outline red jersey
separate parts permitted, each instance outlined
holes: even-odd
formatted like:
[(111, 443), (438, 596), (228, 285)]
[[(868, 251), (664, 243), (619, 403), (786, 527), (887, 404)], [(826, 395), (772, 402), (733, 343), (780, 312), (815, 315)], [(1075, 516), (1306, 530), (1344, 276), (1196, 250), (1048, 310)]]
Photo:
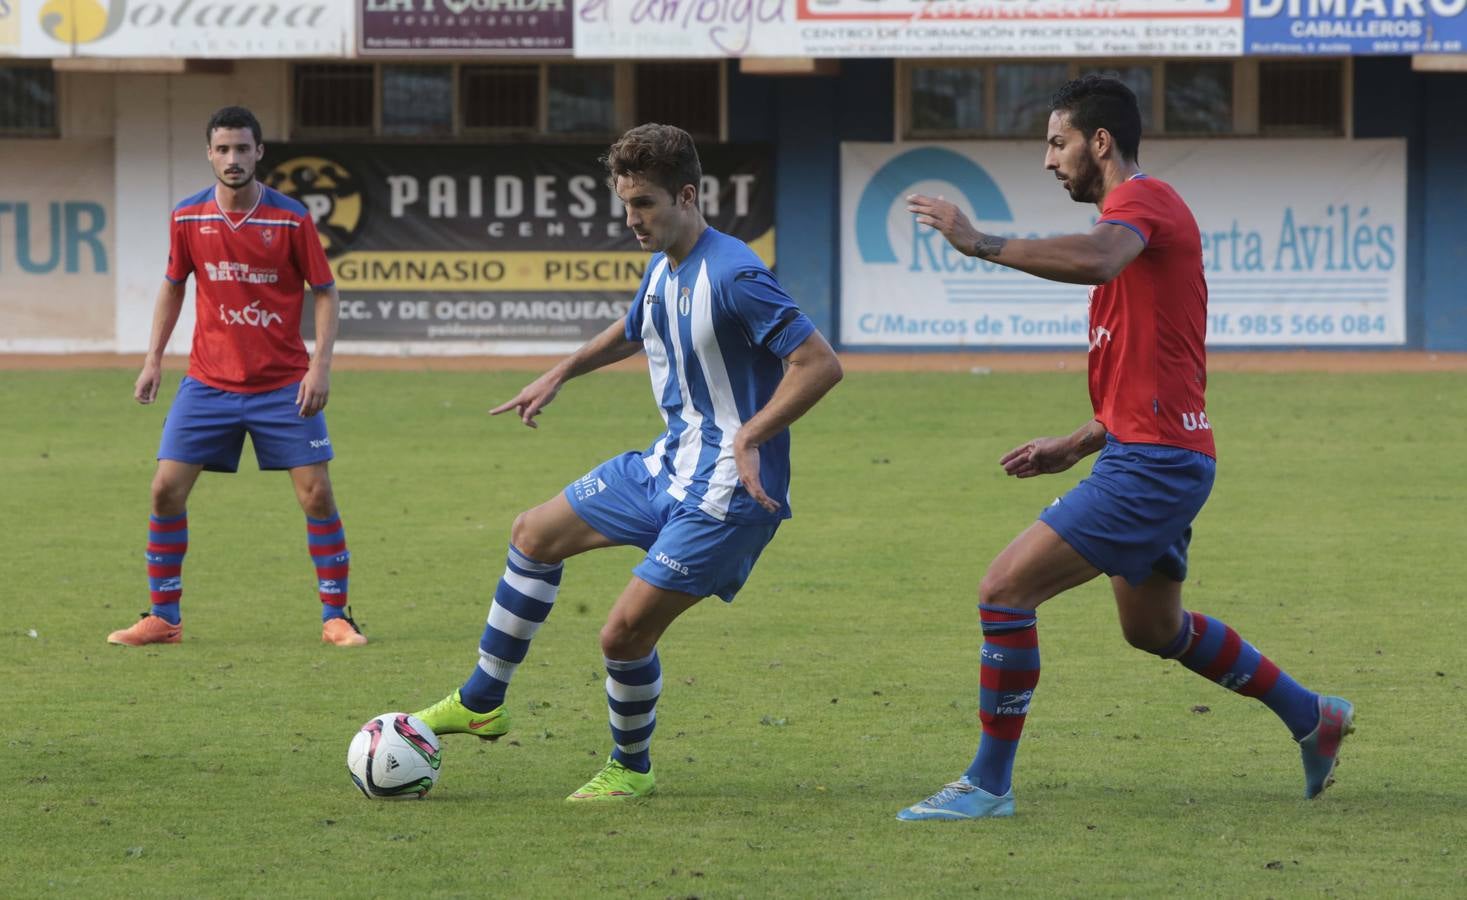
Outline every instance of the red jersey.
[(1111, 281), (1091, 288), (1089, 305), (1090, 347), (1088, 361), (1090, 393), (1095, 416), (1118, 441), (1165, 445), (1195, 450), (1215, 457), (1214, 438), (1205, 410), (1207, 285), (1205, 281), (1199, 229), (1188, 207), (1170, 185), (1142, 174), (1114, 188), (1105, 199), (1099, 222), (1132, 229), (1145, 243), (1144, 250)]
[(306, 282), (317, 290), (335, 283), (312, 219), (303, 204), (261, 184), (256, 207), (246, 213), (225, 213), (218, 207), (213, 186), (178, 203), (172, 215), (169, 262), (164, 277), (180, 285), (194, 272), (196, 285), (196, 318), (188, 375), (212, 387), (245, 394), (272, 391), (303, 379), (310, 362), (299, 330)]

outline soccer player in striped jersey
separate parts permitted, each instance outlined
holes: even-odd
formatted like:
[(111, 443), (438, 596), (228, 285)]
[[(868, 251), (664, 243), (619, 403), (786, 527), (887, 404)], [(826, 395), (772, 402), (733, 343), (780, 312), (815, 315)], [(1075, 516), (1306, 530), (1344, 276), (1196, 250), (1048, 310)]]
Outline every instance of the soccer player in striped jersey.
[[(182, 309), (188, 276), (195, 275), (196, 315), (188, 371), (166, 417), (151, 494), (151, 513), (146, 557), (152, 605), (136, 624), (109, 634), (109, 643), (132, 646), (181, 641), (182, 564), (188, 545), (187, 500), (202, 470), (236, 472), (245, 435), (249, 433), (261, 470), (287, 470), (306, 518), (308, 546), (316, 571), (324, 643), (355, 647), (368, 642), (347, 613), (349, 553), (327, 470), (333, 453), (322, 411), (327, 402), (339, 303), (332, 274), (310, 215), (302, 204), (259, 183), (255, 173), (264, 151), (260, 126), (252, 112), (239, 106), (218, 109), (206, 126), (206, 153), (218, 183), (178, 203), (171, 217), (169, 262), (156, 304), (148, 350), (133, 396), (141, 404), (155, 401), (161, 379), (162, 355)], [(316, 329), (316, 356), (309, 357), (299, 332), (306, 284), (312, 289)]]
[(1181, 606), (1192, 522), (1211, 492), (1215, 463), (1213, 432), (1205, 410), (1207, 293), (1198, 225), (1173, 187), (1142, 172), (1137, 161), (1142, 122), (1134, 94), (1114, 77), (1088, 76), (1067, 83), (1053, 96), (1045, 162), (1075, 201), (1099, 206), (1099, 220), (1088, 234), (1013, 241), (977, 231), (952, 202), (918, 195), (908, 198), (917, 223), (937, 228), (957, 250), (1053, 281), (1090, 285), (1089, 381), (1094, 417), (1068, 436), (1035, 439), (1005, 454), (1000, 463), (1008, 475), (1025, 478), (1065, 471), (1089, 454), (1101, 451), (1090, 474), (1009, 544), (991, 563), (979, 587), (982, 632), (980, 710), (982, 736), (976, 756), (962, 777), (897, 815), (904, 820), (1000, 817), (1013, 814), (1012, 768), (1023, 724), (1040, 677), (1036, 608), (1044, 601), (1103, 574), (1110, 576), (1123, 634), (1132, 646), (1179, 663), (1229, 690), (1258, 699), (1276, 713), (1299, 744), (1305, 771), (1305, 797), (1316, 797), (1331, 781), (1340, 741), (1354, 728), (1350, 702), (1308, 691), (1220, 620)]
[(513, 523), (508, 556), (480, 641), (477, 664), (461, 688), (416, 715), (437, 733), (466, 733), (493, 740), (509, 731), (505, 690), (556, 599), (565, 559), (591, 549), (632, 544), (645, 551), (600, 631), (613, 750), (603, 769), (567, 800), (596, 801), (646, 796), (655, 788), (649, 749), (662, 682), (658, 640), (675, 618), (710, 594), (731, 602), (782, 520), (790, 517), (790, 424), (812, 407), (842, 376), (841, 364), (827, 342), (745, 243), (707, 226), (698, 204), (701, 165), (690, 135), (674, 126), (647, 124), (627, 131), (604, 158), (611, 186), (626, 207), (626, 221), (642, 249), (653, 253), (629, 313), (492, 412), (514, 412), (529, 427), (568, 380), (644, 351), (665, 430), (647, 449), (612, 457), (541, 505), (520, 514)]

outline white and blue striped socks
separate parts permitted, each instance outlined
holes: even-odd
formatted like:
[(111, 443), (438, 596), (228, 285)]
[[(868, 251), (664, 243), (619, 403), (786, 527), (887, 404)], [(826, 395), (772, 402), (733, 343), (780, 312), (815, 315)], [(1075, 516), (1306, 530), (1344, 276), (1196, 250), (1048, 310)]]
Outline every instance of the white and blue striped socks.
[(527, 654), (532, 639), (549, 614), (555, 600), (563, 572), (563, 563), (548, 564), (531, 560), (510, 544), (506, 568), (498, 583), (486, 625), (480, 640), (478, 665), (460, 690), (461, 703), (474, 712), (488, 712), (503, 704), (508, 685), (515, 671)]
[(610, 728), (615, 746), (612, 756), (625, 767), (644, 774), (650, 770), (649, 744), (656, 724), (655, 707), (662, 688), (661, 667), (656, 649), (642, 659), (627, 661), (604, 658), (608, 676), (605, 683), (608, 699)]

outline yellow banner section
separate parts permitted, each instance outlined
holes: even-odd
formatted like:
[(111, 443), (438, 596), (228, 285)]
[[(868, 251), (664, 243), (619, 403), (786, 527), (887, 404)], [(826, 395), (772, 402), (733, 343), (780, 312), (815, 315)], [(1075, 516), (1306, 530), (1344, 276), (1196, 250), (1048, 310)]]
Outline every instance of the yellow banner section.
[[(372, 291), (632, 291), (638, 289), (650, 255), (640, 251), (523, 251), (495, 252), (413, 251), (354, 251), (337, 258), (332, 264), (338, 287), (343, 290)], [(774, 229), (770, 229), (749, 245), (767, 266), (774, 266)]]

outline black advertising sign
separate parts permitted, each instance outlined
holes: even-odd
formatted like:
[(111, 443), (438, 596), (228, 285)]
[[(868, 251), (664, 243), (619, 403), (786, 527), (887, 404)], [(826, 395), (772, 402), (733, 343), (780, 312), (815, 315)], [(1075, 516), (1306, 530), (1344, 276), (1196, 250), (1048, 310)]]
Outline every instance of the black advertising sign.
[(364, 55), (418, 56), (423, 55), (548, 55), (571, 54), (573, 47), (572, 0), (359, 0), (358, 51)]
[[(263, 182), (301, 201), (311, 213), (330, 259), (342, 300), (341, 340), (580, 342), (625, 314), (651, 257), (638, 247), (625, 222), (625, 211), (606, 181), (600, 158), (606, 146), (270, 144)], [(713, 145), (699, 149), (704, 171), (700, 201), (710, 225), (748, 242), (769, 266), (774, 262), (774, 191), (771, 154), (764, 146)]]

